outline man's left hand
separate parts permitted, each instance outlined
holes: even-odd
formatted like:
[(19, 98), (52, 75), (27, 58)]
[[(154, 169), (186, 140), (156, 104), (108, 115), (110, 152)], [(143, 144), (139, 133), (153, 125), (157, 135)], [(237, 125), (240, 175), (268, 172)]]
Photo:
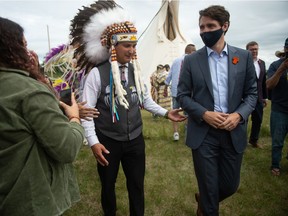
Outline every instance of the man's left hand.
[(231, 131), (236, 128), (239, 123), (240, 122), (242, 118), (240, 114), (238, 113), (233, 113), (229, 114), (225, 121), (218, 126), (219, 129), (224, 129), (230, 131)]

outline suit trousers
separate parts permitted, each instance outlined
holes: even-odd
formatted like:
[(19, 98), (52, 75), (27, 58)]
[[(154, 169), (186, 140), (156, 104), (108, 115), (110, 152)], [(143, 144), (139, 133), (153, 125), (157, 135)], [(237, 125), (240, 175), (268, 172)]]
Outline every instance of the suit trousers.
[(225, 130), (215, 129), (211, 127), (208, 132), (202, 144), (197, 149), (193, 149), (192, 153), (195, 173), (197, 178), (200, 195), (200, 205), (205, 215), (214, 216), (219, 216), (219, 202), (230, 196), (236, 192), (240, 181), (240, 172), (243, 155), (243, 153), (237, 153), (233, 147), (230, 132)]
[(258, 101), (257, 100), (256, 106), (254, 110), (251, 114), (251, 120), (252, 122), (250, 136), (249, 141), (253, 143), (257, 143), (257, 142), (259, 138), (260, 131), (263, 117), (263, 103)]
[(136, 138), (132, 140), (128, 141), (117, 141), (97, 132), (97, 135), (100, 142), (102, 144), (109, 150), (110, 154), (105, 155), (106, 159), (108, 160), (109, 164), (108, 166), (103, 166), (98, 163), (97, 166), (102, 188), (101, 193), (101, 202), (104, 213), (105, 216), (115, 216), (117, 211), (116, 202), (115, 185), (119, 169), (120, 161), (126, 178), (126, 184), (128, 192), (129, 202), (130, 216), (144, 216), (144, 186), (145, 164), (145, 146), (144, 139), (142, 134)]

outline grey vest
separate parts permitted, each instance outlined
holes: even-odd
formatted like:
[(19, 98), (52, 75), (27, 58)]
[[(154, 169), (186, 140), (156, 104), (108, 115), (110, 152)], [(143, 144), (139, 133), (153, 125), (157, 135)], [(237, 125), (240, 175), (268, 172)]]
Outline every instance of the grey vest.
[(99, 110), (100, 114), (98, 118), (94, 118), (96, 134), (98, 131), (106, 136), (115, 140), (120, 141), (125, 141), (132, 140), (139, 136), (142, 132), (142, 120), (139, 106), (139, 102), (137, 93), (135, 85), (134, 74), (134, 70), (133, 66), (129, 62), (128, 73), (128, 84), (124, 88), (128, 94), (125, 97), (129, 104), (129, 110), (127, 110), (116, 101), (116, 105), (119, 118), (119, 120), (114, 123), (112, 122), (112, 118), (110, 102), (110, 75), (111, 65), (109, 61), (107, 61), (102, 64), (97, 66), (100, 75), (101, 83), (101, 91), (99, 99), (98, 97), (96, 108)]

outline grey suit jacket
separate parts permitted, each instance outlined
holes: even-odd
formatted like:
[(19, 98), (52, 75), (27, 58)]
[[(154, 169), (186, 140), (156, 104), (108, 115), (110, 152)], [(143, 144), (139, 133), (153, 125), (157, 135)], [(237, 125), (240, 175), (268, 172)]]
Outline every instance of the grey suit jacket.
[[(198, 51), (186, 56), (183, 63), (177, 90), (177, 99), (183, 110), (187, 112), (188, 116), (187, 137), (186, 144), (193, 149), (197, 149), (203, 141), (210, 127), (202, 118), (205, 111), (214, 111), (214, 104), (212, 83), (208, 61), (208, 56), (206, 46), (198, 50)], [(254, 109), (257, 99), (257, 95), (256, 74), (251, 53), (245, 50), (234, 47), (228, 45), (228, 106), (228, 113), (238, 112), (243, 119), (234, 130), (230, 132), (234, 148), (238, 153), (243, 152), (247, 144), (247, 120), (250, 114)], [(232, 63), (233, 58), (238, 58), (239, 62), (235, 64)]]

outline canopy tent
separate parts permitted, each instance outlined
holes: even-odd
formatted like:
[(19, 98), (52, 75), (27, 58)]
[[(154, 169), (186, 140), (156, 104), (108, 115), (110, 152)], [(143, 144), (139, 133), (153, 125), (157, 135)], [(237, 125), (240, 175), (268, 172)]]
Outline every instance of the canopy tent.
[(162, 64), (167, 64), (171, 65), (174, 59), (184, 54), (184, 50), (187, 43), (186, 39), (181, 34), (178, 21), (179, 1), (172, 0), (162, 0), (162, 4), (159, 10), (155, 16), (146, 29), (140, 37), (139, 42), (137, 46), (137, 52), (142, 71), (142, 75), (144, 79), (144, 81), (150, 89), (150, 84), (149, 80), (150, 76), (156, 69), (157, 65)]

